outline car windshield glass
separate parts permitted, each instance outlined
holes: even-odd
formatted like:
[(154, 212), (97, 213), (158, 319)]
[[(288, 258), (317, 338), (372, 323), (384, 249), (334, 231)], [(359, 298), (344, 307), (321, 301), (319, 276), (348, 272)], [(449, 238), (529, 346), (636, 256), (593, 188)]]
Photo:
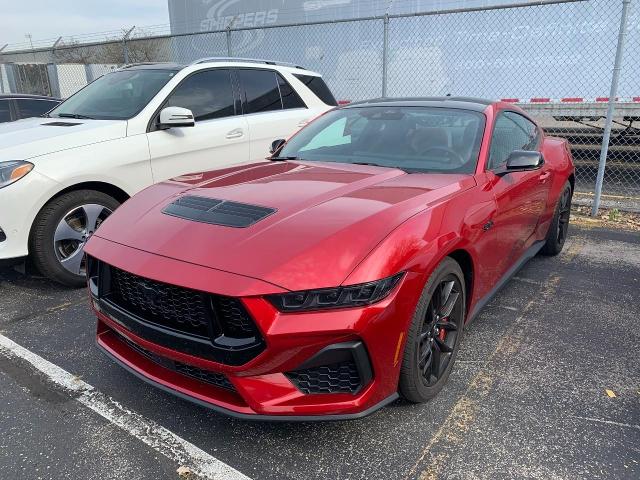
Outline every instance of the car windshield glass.
[(297, 158), (302, 160), (376, 165), (414, 172), (474, 173), (485, 122), (483, 114), (471, 110), (434, 107), (415, 107), (377, 106), (373, 107), (352, 107), (329, 112), (296, 134), (277, 155), (281, 158)]
[(153, 70), (149, 69), (139, 70), (123, 70), (107, 74), (99, 78), (69, 98), (49, 113), (51, 117), (85, 118), (100, 119), (128, 119), (138, 114), (166, 83), (175, 75), (176, 71), (172, 70)]

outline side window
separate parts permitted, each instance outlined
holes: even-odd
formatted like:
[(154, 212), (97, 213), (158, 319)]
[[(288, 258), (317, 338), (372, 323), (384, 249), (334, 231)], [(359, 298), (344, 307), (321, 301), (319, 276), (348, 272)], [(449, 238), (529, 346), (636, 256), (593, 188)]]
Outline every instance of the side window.
[(280, 96), (278, 81), (276, 72), (272, 71), (252, 69), (239, 69), (238, 72), (241, 84), (244, 91), (246, 102), (246, 108), (245, 113), (255, 113), (282, 109), (282, 100)]
[(17, 107), (17, 117), (20, 118), (38, 117), (44, 114), (56, 106), (57, 102), (51, 102), (46, 100), (26, 99), (16, 99), (15, 103)]
[(496, 121), (491, 142), (489, 168), (492, 169), (505, 164), (510, 153), (516, 150), (535, 150), (539, 142), (539, 132), (536, 125), (521, 115), (514, 112), (503, 112)]
[(331, 106), (337, 106), (338, 104), (330, 90), (322, 78), (320, 77), (308, 75), (294, 74), (294, 76), (304, 84), (324, 103)]
[(230, 70), (216, 69), (196, 73), (190, 76), (179, 85), (166, 101), (165, 106), (171, 106), (187, 108), (193, 112), (195, 120), (199, 121), (231, 116), (235, 115), (233, 94), (231, 84)]
[(276, 73), (282, 100), (282, 104), (284, 109), (302, 108), (306, 108), (305, 104), (298, 94), (280, 74)]
[(10, 108), (10, 102), (7, 100), (0, 100), (0, 123), (5, 122), (7, 122), (11, 121)]

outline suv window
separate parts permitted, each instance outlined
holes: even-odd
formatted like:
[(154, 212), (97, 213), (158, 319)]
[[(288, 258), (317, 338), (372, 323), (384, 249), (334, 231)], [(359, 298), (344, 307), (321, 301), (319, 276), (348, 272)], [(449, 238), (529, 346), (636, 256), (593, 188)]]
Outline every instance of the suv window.
[(0, 99), (0, 123), (4, 122), (8, 122), (11, 121), (10, 108), (10, 103), (8, 100), (4, 100)]
[(182, 82), (167, 99), (165, 106), (172, 106), (190, 109), (194, 115), (194, 120), (199, 121), (231, 116), (235, 115), (234, 100), (231, 82), (230, 71), (225, 69), (215, 69), (195, 73)]
[(293, 75), (304, 84), (324, 103), (331, 106), (337, 106), (338, 104), (336, 100), (324, 81), (321, 77), (298, 74)]
[(493, 169), (506, 163), (509, 154), (515, 150), (536, 150), (539, 142), (539, 131), (536, 125), (521, 115), (514, 112), (507, 111), (500, 114), (496, 121), (491, 142), (490, 154), (489, 169)]
[(276, 73), (279, 86), (280, 93), (282, 100), (282, 105), (284, 109), (303, 108), (307, 107), (303, 101), (298, 94), (282, 76), (278, 73)]
[(35, 99), (17, 99), (15, 101), (17, 108), (17, 117), (21, 119), (22, 118), (37, 117), (42, 115), (55, 107), (59, 102)]
[(245, 113), (255, 113), (282, 109), (282, 100), (281, 100), (276, 72), (272, 71), (252, 69), (241, 69), (237, 71), (244, 91), (246, 105), (246, 109)]

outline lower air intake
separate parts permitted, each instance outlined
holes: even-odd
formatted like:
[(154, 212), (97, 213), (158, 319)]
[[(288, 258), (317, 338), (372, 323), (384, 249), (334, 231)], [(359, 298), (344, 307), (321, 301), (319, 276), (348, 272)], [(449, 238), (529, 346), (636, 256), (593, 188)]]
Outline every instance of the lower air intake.
[(202, 381), (227, 390), (235, 391), (235, 388), (224, 374), (213, 372), (172, 360), (152, 352), (135, 343), (122, 335), (116, 334), (120, 340), (141, 355), (154, 362), (168, 369), (189, 377)]
[(329, 365), (324, 365), (295, 371), (287, 372), (286, 375), (296, 386), (301, 391), (306, 394), (337, 393), (347, 393), (354, 394), (358, 392), (362, 386), (362, 381), (356, 365), (354, 361), (348, 361)]

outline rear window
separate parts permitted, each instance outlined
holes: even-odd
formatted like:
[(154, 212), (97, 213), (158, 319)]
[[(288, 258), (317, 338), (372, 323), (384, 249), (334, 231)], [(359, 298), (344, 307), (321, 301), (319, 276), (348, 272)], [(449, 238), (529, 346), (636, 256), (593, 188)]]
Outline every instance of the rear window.
[(335, 98), (322, 78), (317, 76), (304, 75), (300, 74), (294, 74), (294, 76), (304, 84), (324, 103), (331, 106), (337, 106), (338, 104)]

